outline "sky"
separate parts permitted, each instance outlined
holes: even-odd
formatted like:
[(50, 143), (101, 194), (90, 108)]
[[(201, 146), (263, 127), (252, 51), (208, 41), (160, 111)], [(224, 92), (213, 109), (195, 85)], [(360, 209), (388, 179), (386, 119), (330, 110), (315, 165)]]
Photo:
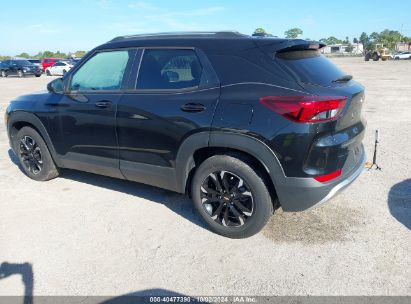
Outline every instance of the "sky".
[(132, 34), (179, 31), (205, 31), (234, 30), (249, 35), (258, 27), (263, 27), (268, 32), (276, 36), (282, 37), (287, 29), (298, 27), (305, 33), (300, 37), (315, 40), (331, 36), (343, 39), (347, 36), (351, 39), (360, 36), (361, 32), (379, 32), (387, 28), (400, 31), (403, 29), (403, 35), (411, 36), (411, 0), (398, 0), (389, 2), (376, 0), (310, 1), (267, 1), (263, 0), (255, 1), (228, 0), (224, 1), (210, 0), (197, 1), (179, 0), (157, 0), (153, 1), (143, 0), (72, 0), (60, 1), (50, 0), (34, 1), (30, 0), (22, 1), (0, 0), (1, 13), (0, 24), (0, 55), (14, 55), (24, 52), (32, 54), (47, 50), (53, 51), (72, 52), (79, 50), (89, 50), (117, 36)]

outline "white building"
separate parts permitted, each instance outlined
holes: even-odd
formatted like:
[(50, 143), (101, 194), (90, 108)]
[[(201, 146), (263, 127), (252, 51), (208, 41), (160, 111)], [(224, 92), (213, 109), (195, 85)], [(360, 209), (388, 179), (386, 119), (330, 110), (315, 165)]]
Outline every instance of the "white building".
[(346, 50), (349, 46), (349, 44), (337, 44), (329, 45), (325, 46), (322, 50), (322, 53), (327, 54), (354, 54), (358, 55), (363, 53), (364, 47), (363, 49), (363, 44), (359, 43), (354, 43), (350, 45), (354, 48), (353, 49), (352, 52), (347, 52)]

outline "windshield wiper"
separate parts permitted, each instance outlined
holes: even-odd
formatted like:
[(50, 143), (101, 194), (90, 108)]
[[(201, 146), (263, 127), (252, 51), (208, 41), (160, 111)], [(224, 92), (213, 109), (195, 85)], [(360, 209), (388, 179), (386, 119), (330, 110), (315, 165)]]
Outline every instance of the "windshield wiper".
[(342, 76), (332, 81), (334, 83), (338, 83), (347, 82), (351, 80), (352, 80), (353, 76), (351, 75), (346, 75)]

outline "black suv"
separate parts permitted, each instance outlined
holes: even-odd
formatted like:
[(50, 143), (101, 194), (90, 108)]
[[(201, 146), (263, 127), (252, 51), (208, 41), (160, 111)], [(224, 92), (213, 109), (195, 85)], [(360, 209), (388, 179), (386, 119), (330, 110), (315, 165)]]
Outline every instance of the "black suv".
[(10, 75), (16, 75), (19, 77), (23, 77), (27, 75), (35, 75), (36, 77), (40, 77), (42, 73), (42, 70), (36, 65), (32, 63), (27, 60), (4, 60), (0, 66), (0, 74), (2, 77), (6, 77)]
[(47, 92), (21, 96), (10, 103), (6, 114), (7, 128), (11, 146), (28, 176), (36, 180), (49, 180), (59, 175), (59, 168), (70, 168), (148, 184), (190, 195), (198, 212), (213, 231), (232, 238), (248, 237), (262, 229), (275, 209), (281, 206), (284, 211), (303, 211), (326, 201), (351, 182), (361, 173), (365, 158), (362, 142), (365, 124), (361, 116), (361, 109), (364, 99), (364, 88), (337, 68), (318, 51), (325, 45), (318, 42), (247, 36), (232, 32), (161, 34), (118, 37), (92, 50), (71, 70), (62, 78), (49, 83)]

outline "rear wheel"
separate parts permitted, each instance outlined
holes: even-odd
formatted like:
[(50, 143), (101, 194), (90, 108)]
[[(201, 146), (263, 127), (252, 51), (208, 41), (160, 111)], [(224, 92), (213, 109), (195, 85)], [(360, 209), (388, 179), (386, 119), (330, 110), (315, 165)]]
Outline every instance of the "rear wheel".
[(251, 236), (257, 233), (265, 226), (273, 212), (273, 206), (270, 194), (261, 176), (245, 161), (239, 157), (228, 155), (217, 155), (209, 158), (202, 163), (196, 171), (193, 179), (191, 192), (194, 204), (201, 217), (207, 223), (211, 230), (221, 235), (232, 238), (243, 238)]
[(33, 129), (29, 127), (23, 127), (18, 132), (14, 139), (13, 147), (19, 159), (20, 164), (27, 176), (38, 181), (44, 181), (52, 179), (59, 175), (58, 171), (51, 156), (46, 144), (41, 136)]
[(1, 76), (5, 78), (6, 77), (8, 76), (6, 71), (2, 70), (1, 72)]
[(41, 74), (37, 74), (34, 76), (39, 77), (41, 76)]
[(51, 76), (51, 74), (49, 70), (46, 70), (46, 74), (47, 76)]
[(372, 56), (373, 61), (378, 61), (379, 59), (379, 55), (376, 53), (375, 52)]

